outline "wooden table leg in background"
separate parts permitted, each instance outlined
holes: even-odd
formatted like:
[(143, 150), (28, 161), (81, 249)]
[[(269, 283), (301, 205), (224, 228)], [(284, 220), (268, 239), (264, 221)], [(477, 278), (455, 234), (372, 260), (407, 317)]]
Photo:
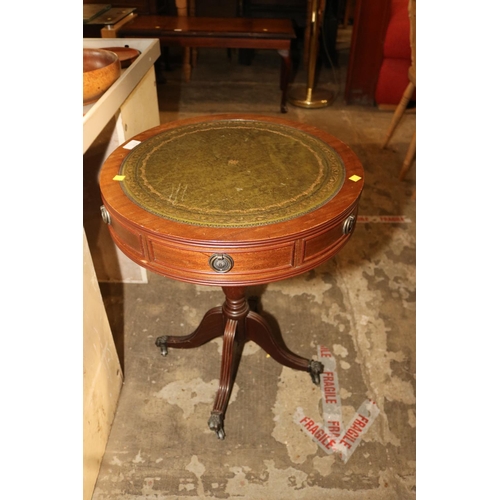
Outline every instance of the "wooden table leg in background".
[[(192, 51), (191, 47), (183, 47), (183, 73), (185, 82), (189, 83), (191, 78), (192, 58)], [(188, 2), (188, 0), (175, 0), (177, 11), (177, 15), (180, 17), (186, 17), (189, 15), (193, 15), (194, 11), (194, 5), (189, 5), (187, 3), (194, 4), (194, 1)]]
[(287, 113), (287, 93), (288, 87), (291, 71), (292, 63), (291, 61), (290, 50), (278, 50), (278, 52), (281, 57), (282, 63), (281, 67), (280, 84), (280, 88), (282, 92), (282, 96), (281, 105), (280, 109), (282, 113)]

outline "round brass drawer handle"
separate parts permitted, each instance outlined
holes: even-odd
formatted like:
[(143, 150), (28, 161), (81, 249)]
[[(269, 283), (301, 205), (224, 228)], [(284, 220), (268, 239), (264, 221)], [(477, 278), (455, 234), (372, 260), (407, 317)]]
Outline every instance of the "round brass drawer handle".
[(103, 204), (100, 208), (101, 216), (103, 220), (106, 224), (110, 224), (111, 223), (111, 219), (108, 211), (107, 210)]
[(214, 271), (220, 273), (225, 273), (231, 270), (234, 264), (233, 259), (229, 255), (225, 254), (213, 254), (209, 260), (209, 264)]
[(344, 222), (343, 227), (343, 234), (346, 235), (352, 232), (354, 228), (355, 224), (356, 218), (354, 215), (350, 215)]

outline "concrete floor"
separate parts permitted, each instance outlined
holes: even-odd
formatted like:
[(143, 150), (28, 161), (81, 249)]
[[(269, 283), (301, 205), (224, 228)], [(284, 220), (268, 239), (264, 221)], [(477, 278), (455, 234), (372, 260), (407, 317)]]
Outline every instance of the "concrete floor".
[[(316, 357), (319, 344), (328, 348), (336, 358), (344, 425), (348, 426), (360, 405), (370, 397), (381, 411), (346, 463), (336, 454), (327, 454), (293, 420), (298, 408), (319, 422), (322, 418), (322, 393), (306, 373), (284, 368), (251, 343), (246, 344), (225, 422), (226, 440), (218, 440), (207, 424), (218, 383), (222, 339), (215, 340), (196, 350), (171, 350), (165, 359), (154, 345), (157, 335), (191, 333), (208, 309), (224, 301), (220, 289), (192, 285), (149, 274), (147, 284), (100, 284), (124, 370), (125, 382), (96, 487), (93, 500), (157, 500), (209, 498), (268, 499), (371, 499), (415, 499), (416, 482), (415, 277), (416, 255), (415, 164), (404, 182), (397, 181), (398, 173), (415, 126), (416, 114), (407, 114), (386, 151), (379, 148), (393, 114), (373, 107), (346, 106), (342, 99), (349, 50), (339, 50), (339, 69), (322, 68), (317, 86), (332, 90), (338, 97), (329, 108), (311, 110), (290, 106), (287, 116), (279, 113), (279, 57), (272, 52), (258, 51), (250, 67), (227, 59), (225, 50), (200, 49), (191, 83), (182, 83), (180, 66), (173, 61), (171, 71), (165, 71), (166, 83), (158, 85), (161, 122), (205, 114), (249, 112), (286, 118), (319, 126), (348, 144), (363, 162), (366, 178), (359, 214), (366, 217), (358, 226), (349, 243), (331, 260), (305, 275), (251, 290), (261, 298), (263, 310), (275, 320), (290, 350), (305, 357)], [(389, 223), (379, 216), (404, 216), (401, 223)], [(306, 76), (300, 67), (294, 84), (305, 85)]]

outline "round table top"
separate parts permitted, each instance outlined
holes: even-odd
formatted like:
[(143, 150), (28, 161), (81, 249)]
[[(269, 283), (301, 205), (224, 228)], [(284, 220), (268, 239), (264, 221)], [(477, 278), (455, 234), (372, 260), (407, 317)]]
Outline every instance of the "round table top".
[(216, 121), (200, 122), (162, 131), (137, 145), (124, 160), (120, 168), (124, 193), (135, 203), (145, 210), (164, 218), (182, 223), (211, 227), (248, 227), (270, 224), (292, 219), (313, 211), (333, 198), (345, 182), (345, 170), (342, 160), (333, 148), (313, 135), (280, 123), (245, 120), (224, 119)]
[[(230, 284), (267, 282), (298, 274), (317, 265), (337, 252), (351, 235), (364, 182), (363, 168), (358, 158), (346, 144), (319, 128), (271, 116), (226, 114), (196, 117), (164, 124), (137, 135), (114, 151), (105, 162), (100, 172), (100, 187), (112, 237), (122, 251), (139, 264), (161, 274), (185, 281), (208, 284)], [(216, 255), (231, 254), (231, 270), (221, 277), (208, 263)]]

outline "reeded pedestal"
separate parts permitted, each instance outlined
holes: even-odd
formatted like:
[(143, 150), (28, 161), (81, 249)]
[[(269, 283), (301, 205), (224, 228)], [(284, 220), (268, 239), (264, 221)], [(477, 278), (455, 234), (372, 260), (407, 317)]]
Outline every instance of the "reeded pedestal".
[(208, 310), (195, 332), (185, 336), (162, 335), (155, 342), (165, 356), (170, 348), (187, 348), (198, 347), (219, 336), (224, 337), (219, 386), (209, 424), (220, 439), (224, 438), (224, 418), (242, 350), (247, 340), (252, 340), (283, 366), (309, 372), (315, 384), (323, 368), (319, 362), (299, 356), (289, 350), (279, 332), (274, 331), (261, 315), (251, 309), (245, 295), (246, 286), (263, 284), (299, 275), (329, 259), (347, 243), (355, 227), (358, 203), (363, 184), (363, 169), (356, 155), (341, 141), (314, 127), (271, 117), (252, 115), (220, 115), (188, 119), (162, 125), (138, 135), (112, 153), (103, 166), (100, 178), (103, 217), (117, 246), (135, 262), (160, 275), (186, 282), (222, 287), (226, 297), (224, 305)]

